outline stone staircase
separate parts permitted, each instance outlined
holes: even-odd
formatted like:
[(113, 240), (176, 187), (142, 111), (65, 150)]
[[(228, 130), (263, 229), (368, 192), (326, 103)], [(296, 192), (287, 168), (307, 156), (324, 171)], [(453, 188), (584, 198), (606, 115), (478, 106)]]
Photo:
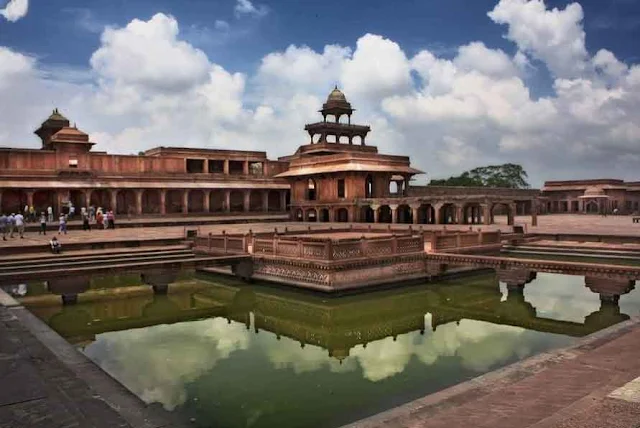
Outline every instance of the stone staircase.
[(195, 255), (189, 245), (172, 245), (170, 246), (154, 246), (134, 248), (122, 248), (99, 250), (92, 250), (70, 251), (57, 255), (49, 253), (36, 253), (2, 257), (0, 263), (0, 281), (5, 282), (13, 280), (42, 279), (52, 276), (61, 276), (85, 273), (108, 272), (141, 268), (141, 269), (167, 265), (179, 266), (184, 265), (194, 266), (197, 262), (206, 262), (210, 257)]

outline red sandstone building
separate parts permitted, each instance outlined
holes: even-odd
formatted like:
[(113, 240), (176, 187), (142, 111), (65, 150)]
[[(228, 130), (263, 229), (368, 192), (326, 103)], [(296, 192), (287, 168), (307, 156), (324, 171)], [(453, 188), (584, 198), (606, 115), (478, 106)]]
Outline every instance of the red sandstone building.
[(543, 206), (547, 213), (583, 213), (587, 214), (610, 213), (616, 208), (620, 214), (628, 214), (640, 211), (640, 182), (626, 182), (614, 179), (595, 179), (593, 180), (551, 181), (545, 182), (542, 192), (545, 200)]
[(33, 205), (39, 213), (51, 205), (56, 213), (64, 211), (70, 202), (77, 207), (95, 206), (110, 209), (119, 214), (149, 214), (231, 212), (286, 212), (289, 185), (283, 180), (273, 178), (277, 174), (287, 169), (287, 163), (267, 160), (265, 152), (160, 147), (149, 150), (138, 156), (116, 155), (92, 151), (93, 144), (87, 134), (70, 125), (70, 121), (56, 111), (34, 132), (43, 140), (41, 149), (0, 148), (0, 206), (5, 213), (22, 211), (25, 205)]
[(274, 161), (267, 159), (265, 152), (162, 147), (151, 149), (138, 156), (116, 155), (93, 151), (89, 136), (75, 127), (56, 110), (35, 132), (43, 142), (40, 149), (0, 148), (0, 208), (5, 213), (22, 211), (25, 205), (33, 205), (39, 213), (51, 205), (56, 213), (64, 212), (70, 203), (77, 207), (95, 206), (130, 215), (253, 212), (288, 212), (298, 221), (374, 222), (428, 224), (490, 224), (497, 209), (506, 214), (511, 225), (516, 214), (531, 214), (536, 219), (539, 190), (410, 186), (412, 176), (423, 172), (411, 166), (409, 157), (380, 154), (375, 146), (365, 144), (370, 126), (351, 124), (354, 110), (342, 92), (336, 88), (329, 95), (321, 110), (323, 121), (304, 126), (311, 140), (293, 154)]

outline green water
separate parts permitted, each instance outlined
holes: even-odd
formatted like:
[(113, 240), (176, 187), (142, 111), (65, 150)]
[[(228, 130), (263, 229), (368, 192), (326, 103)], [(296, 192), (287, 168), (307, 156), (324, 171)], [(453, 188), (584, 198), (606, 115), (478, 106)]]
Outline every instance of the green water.
[[(640, 293), (634, 291), (621, 297), (619, 305), (604, 304), (584, 286), (584, 278), (541, 273), (520, 293), (507, 291), (494, 274), (484, 274), (436, 284), (432, 283), (337, 298), (270, 287), (261, 284), (245, 285), (229, 279), (181, 273), (168, 275), (89, 278), (79, 288), (95, 290), (97, 285), (108, 288), (104, 298), (69, 306), (31, 301), (31, 310), (147, 403), (158, 403), (166, 409), (180, 413), (196, 427), (333, 427), (366, 417), (535, 354), (569, 344), (579, 338), (640, 313)], [(117, 288), (160, 282), (171, 282), (169, 295), (142, 294), (116, 297)], [(70, 289), (62, 284), (29, 283), (26, 299), (38, 299), (53, 288)]]

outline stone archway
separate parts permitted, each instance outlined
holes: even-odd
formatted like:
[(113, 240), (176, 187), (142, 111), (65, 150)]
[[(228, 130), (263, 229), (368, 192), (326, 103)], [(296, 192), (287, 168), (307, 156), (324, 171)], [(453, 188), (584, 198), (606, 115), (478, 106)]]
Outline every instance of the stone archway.
[(172, 189), (167, 191), (166, 195), (165, 204), (167, 214), (176, 213), (182, 213), (183, 195), (183, 191), (181, 190)]
[(482, 224), (484, 215), (482, 207), (479, 203), (467, 203), (463, 208), (463, 215), (462, 224)]
[(319, 212), (319, 221), (322, 222), (329, 222), (330, 218), (329, 213), (329, 209), (325, 208), (321, 208)]
[(189, 191), (188, 200), (188, 213), (201, 213), (205, 211), (205, 195), (203, 190), (194, 189)]
[(268, 211), (271, 212), (277, 212), (282, 211), (280, 198), (280, 192), (276, 190), (271, 190), (268, 192), (267, 199), (267, 203)]
[(27, 195), (24, 191), (17, 189), (5, 189), (2, 194), (2, 211), (6, 214), (13, 214), (22, 213), (27, 202)]
[(57, 200), (57, 193), (53, 190), (39, 190), (34, 192), (33, 199), (33, 205), (35, 210), (37, 214), (44, 212), (47, 212), (48, 207), (52, 207), (52, 209), (55, 209)]
[(336, 222), (345, 222), (345, 223), (349, 221), (349, 214), (347, 209), (345, 208), (340, 208), (335, 211), (335, 215), (334, 218)]
[(230, 192), (229, 202), (230, 206), (230, 212), (244, 212), (244, 195), (242, 191), (234, 190)]
[(156, 189), (145, 189), (142, 194), (142, 214), (159, 214), (161, 211), (161, 197), (160, 190)]
[(318, 221), (318, 217), (316, 209), (312, 208), (308, 209), (307, 208), (305, 215), (305, 221), (310, 222), (316, 222)]
[(116, 214), (122, 214), (120, 215), (129, 214), (135, 214), (136, 210), (136, 206), (137, 200), (135, 191), (131, 189), (124, 189), (118, 191), (116, 195)]
[(496, 222), (495, 216), (499, 216), (503, 217), (506, 216), (506, 225), (513, 225), (514, 221), (514, 211), (509, 203), (503, 202), (498, 202), (493, 204), (490, 211), (491, 219), (491, 223), (503, 223), (501, 222)]
[(445, 203), (440, 209), (440, 218), (441, 224), (456, 224), (456, 206), (451, 203)]
[(375, 219), (374, 210), (369, 206), (362, 206), (360, 210), (360, 222), (367, 223), (374, 223)]
[(599, 213), (599, 206), (596, 200), (590, 200), (589, 201), (585, 203), (585, 212), (591, 214), (595, 214)]
[(214, 190), (210, 192), (209, 201), (210, 212), (221, 212), (225, 211), (225, 192), (222, 190)]
[(379, 218), (379, 223), (392, 223), (392, 212), (389, 206), (387, 205), (381, 205), (379, 209), (378, 220)]
[(365, 181), (365, 198), (373, 198), (375, 194), (374, 181), (372, 176), (371, 175), (367, 175)]
[(111, 203), (110, 192), (105, 189), (94, 189), (91, 194), (90, 204), (97, 208), (95, 209), (102, 208), (103, 212), (111, 209)]
[(251, 190), (250, 192), (249, 209), (252, 212), (259, 212), (263, 210), (263, 192), (260, 190)]
[(86, 195), (84, 191), (80, 190), (69, 190), (69, 202), (71, 202), (75, 208), (75, 215), (79, 217), (82, 208), (87, 206)]
[(435, 224), (436, 220), (436, 215), (434, 207), (430, 204), (421, 204), (418, 210), (418, 224)]
[(409, 224), (413, 223), (413, 215), (412, 210), (409, 205), (402, 204), (404, 205), (399, 205), (396, 212), (397, 217), (396, 222), (399, 223), (405, 224)]

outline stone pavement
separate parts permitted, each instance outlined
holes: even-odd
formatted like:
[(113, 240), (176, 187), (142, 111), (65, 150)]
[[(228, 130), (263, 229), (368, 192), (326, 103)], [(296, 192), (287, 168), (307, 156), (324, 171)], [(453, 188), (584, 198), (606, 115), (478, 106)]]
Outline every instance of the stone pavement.
[(634, 380), (640, 373), (640, 316), (590, 336), (571, 347), (538, 355), (500, 370), (496, 371), (353, 424), (349, 428), (391, 427), (450, 428), (465, 427), (488, 428), (640, 428), (640, 382)]
[(184, 426), (182, 422), (160, 408), (147, 406), (85, 357), (28, 311), (0, 290), (0, 384), (0, 428), (65, 428), (69, 427), (88, 428), (164, 428)]
[[(599, 215), (573, 214), (554, 214), (550, 215), (542, 215), (538, 216), (538, 227), (531, 227), (531, 216), (519, 216), (515, 218), (515, 223), (526, 225), (528, 233), (577, 233), (602, 234), (640, 236), (640, 223), (632, 223), (632, 217), (619, 215), (603, 217)], [(505, 219), (497, 217), (496, 222), (504, 224)]]

